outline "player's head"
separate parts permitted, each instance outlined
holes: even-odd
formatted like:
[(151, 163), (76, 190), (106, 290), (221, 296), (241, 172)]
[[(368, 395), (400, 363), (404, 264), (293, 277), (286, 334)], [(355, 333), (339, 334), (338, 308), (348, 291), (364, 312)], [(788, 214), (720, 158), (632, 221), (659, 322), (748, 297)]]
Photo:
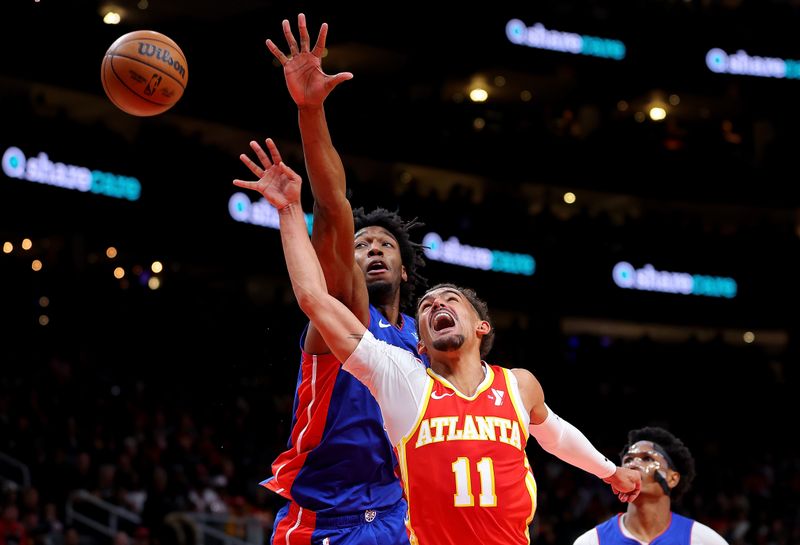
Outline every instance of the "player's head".
[(487, 304), (477, 296), (474, 290), (443, 282), (431, 288), (421, 297), (417, 305), (417, 324), (420, 341), (420, 353), (428, 352), (430, 348), (440, 351), (454, 351), (471, 342), (478, 342), (480, 355), (482, 359), (490, 352), (494, 338), (494, 331), (491, 325)]
[(422, 255), (422, 245), (411, 241), (409, 235), (411, 229), (422, 226), (416, 219), (406, 222), (396, 213), (382, 208), (378, 208), (368, 213), (362, 208), (358, 208), (353, 211), (355, 230), (355, 259), (365, 276), (371, 302), (393, 297), (399, 288), (401, 309), (408, 310), (414, 307), (416, 289), (427, 286), (427, 281), (420, 273), (419, 269), (425, 265)]
[(639, 470), (642, 474), (642, 493), (650, 492), (667, 494), (673, 501), (677, 501), (689, 488), (695, 476), (695, 463), (690, 451), (681, 440), (665, 429), (658, 427), (645, 427), (628, 432), (628, 442), (621, 452), (622, 466)]

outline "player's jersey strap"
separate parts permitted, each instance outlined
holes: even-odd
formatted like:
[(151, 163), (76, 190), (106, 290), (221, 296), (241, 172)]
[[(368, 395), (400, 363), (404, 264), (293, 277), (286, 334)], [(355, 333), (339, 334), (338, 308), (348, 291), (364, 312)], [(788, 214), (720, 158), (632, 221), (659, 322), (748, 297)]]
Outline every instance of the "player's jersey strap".
[[(671, 512), (671, 520), (669, 525), (665, 531), (650, 542), (650, 545), (690, 545), (691, 541), (691, 536), (694, 520), (682, 516)], [(624, 515), (620, 514), (597, 526), (596, 530), (597, 532), (599, 545), (639, 545), (638, 541), (623, 534), (622, 526), (622, 516)]]
[(303, 353), (296, 395), (294, 420), (288, 447), (272, 464), (272, 477), (262, 482), (263, 486), (293, 501), (304, 509), (328, 515), (345, 514), (394, 505), (402, 498), (402, 488), (396, 476), (394, 454), (384, 429), (379, 407), (367, 388), (348, 373), (341, 370), (341, 364), (330, 354), (317, 356)]
[[(530, 541), (528, 529), (536, 509), (536, 484), (525, 453), (525, 447), (528, 436), (517, 384), (506, 369), (484, 364), (486, 377), (471, 397), (460, 393), (445, 379), (428, 370), (432, 379), (415, 429), (398, 444), (397, 450), (409, 507), (408, 525), (412, 543), (424, 545), (452, 545), (475, 542), (476, 536), (480, 536), (482, 545), (527, 545)], [(445, 537), (438, 530), (443, 520), (447, 520), (449, 536)], [(425, 510), (419, 508), (419, 500), (424, 496)]]

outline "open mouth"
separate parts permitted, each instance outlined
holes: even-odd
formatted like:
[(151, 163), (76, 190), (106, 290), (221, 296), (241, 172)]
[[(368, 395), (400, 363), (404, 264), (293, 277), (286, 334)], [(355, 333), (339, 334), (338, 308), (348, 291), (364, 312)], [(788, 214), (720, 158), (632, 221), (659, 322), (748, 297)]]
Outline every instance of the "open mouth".
[(367, 274), (377, 274), (388, 271), (388, 267), (386, 265), (383, 261), (377, 260), (369, 264), (367, 268)]
[(449, 311), (443, 310), (439, 310), (431, 317), (431, 327), (436, 333), (455, 326), (455, 318)]

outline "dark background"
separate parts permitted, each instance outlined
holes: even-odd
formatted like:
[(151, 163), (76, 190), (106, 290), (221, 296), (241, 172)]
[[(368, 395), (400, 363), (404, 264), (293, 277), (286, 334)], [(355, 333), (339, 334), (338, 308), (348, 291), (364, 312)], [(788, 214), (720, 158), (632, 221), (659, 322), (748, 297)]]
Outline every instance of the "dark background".
[[(68, 520), (63, 508), (70, 491), (84, 487), (104, 499), (137, 512), (136, 493), (146, 492), (141, 529), (125, 528), (127, 537), (158, 542), (175, 541), (160, 523), (170, 510), (210, 511), (190, 492), (216, 494), (225, 513), (258, 515), (269, 532), (271, 515), (281, 502), (257, 488), (288, 437), (300, 331), (304, 323), (288, 284), (277, 231), (233, 221), (227, 211), (232, 178), (250, 176), (238, 159), (251, 139), (275, 138), (291, 165), (303, 172), (295, 108), (264, 40), (270, 37), (286, 50), (279, 23), (306, 12), (313, 40), (322, 21), (330, 24), (324, 71), (356, 74), (331, 94), (325, 108), (335, 143), (344, 159), (353, 206), (384, 206), (426, 222), (417, 239), (430, 230), (470, 245), (533, 255), (537, 269), (532, 277), (471, 270), (430, 261), (425, 272), (431, 283), (447, 280), (474, 287), (489, 304), (499, 336), (489, 361), (531, 369), (540, 380), (554, 409), (585, 432), (606, 454), (617, 455), (630, 428), (662, 424), (683, 439), (697, 457), (698, 479), (679, 510), (717, 529), (730, 543), (792, 543), (800, 541), (800, 470), (792, 424), (798, 412), (798, 190), (796, 164), (799, 82), (710, 73), (704, 57), (710, 47), (797, 60), (798, 3), (785, 1), (690, 1), (493, 3), (473, 6), (453, 3), (353, 4), (302, 2), (150, 0), (146, 10), (122, 1), (127, 17), (119, 26), (102, 25), (98, 1), (10, 0), (1, 7), (0, 150), (16, 145), (30, 157), (44, 151), (52, 160), (135, 177), (142, 182), (142, 199), (131, 202), (0, 177), (0, 238), (14, 247), (0, 257), (0, 450), (30, 467), (32, 487), (5, 486), (3, 506), (16, 505), (30, 536), (42, 543), (108, 540)], [(106, 49), (120, 34), (141, 29), (157, 30), (176, 40), (188, 59), (189, 81), (184, 97), (169, 112), (150, 118), (135, 118), (116, 109), (103, 95), (99, 67)], [(620, 508), (601, 484), (545, 454), (533, 441), (528, 449), (539, 486), (539, 509), (532, 536), (536, 543), (567, 543)], [(611, 283), (610, 269), (621, 260), (662, 270), (733, 277), (740, 290), (732, 300), (620, 290)], [(510, 18), (563, 31), (623, 41), (628, 51), (622, 62), (511, 45), (504, 33)], [(666, 103), (671, 94), (681, 98), (661, 123), (637, 117), (655, 97)], [(489, 82), (490, 100), (476, 105), (465, 98), (474, 77)], [(154, 259), (165, 264), (157, 291), (147, 287)], [(578, 196), (571, 207), (561, 199), (567, 190)], [(109, 245), (119, 249), (115, 260), (105, 256)]]

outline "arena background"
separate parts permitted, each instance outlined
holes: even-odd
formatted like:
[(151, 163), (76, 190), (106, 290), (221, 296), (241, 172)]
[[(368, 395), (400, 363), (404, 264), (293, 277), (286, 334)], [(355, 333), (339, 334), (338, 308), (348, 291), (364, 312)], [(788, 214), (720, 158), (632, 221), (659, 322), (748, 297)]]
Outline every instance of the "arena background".
[[(304, 323), (289, 287), (277, 232), (236, 194), (231, 179), (250, 175), (237, 158), (251, 139), (275, 138), (292, 167), (304, 172), (295, 109), (264, 39), (284, 45), (280, 20), (305, 12), (313, 39), (322, 21), (330, 23), (325, 72), (352, 71), (356, 77), (334, 91), (325, 105), (334, 142), (344, 159), (353, 206), (383, 206), (425, 221), (416, 238), (437, 242), (425, 272), (431, 282), (452, 281), (473, 287), (488, 301), (499, 336), (489, 361), (528, 368), (542, 381), (552, 407), (582, 430), (609, 456), (616, 456), (632, 427), (664, 425), (685, 441), (696, 457), (699, 477), (678, 510), (709, 525), (733, 544), (800, 543), (800, 457), (797, 453), (799, 293), (800, 195), (796, 173), (799, 3), (787, 0), (643, 0), (635, 3), (589, 2), (348, 4), (305, 2), (166, 0), (119, 1), (120, 25), (102, 23), (108, 5), (93, 1), (5, 0), (0, 21), (3, 172), (0, 176), (0, 450), (4, 530), (18, 520), (38, 545), (263, 543), (280, 502), (257, 486), (286, 442), (298, 361), (297, 340)], [(186, 94), (172, 110), (152, 118), (129, 117), (107, 101), (100, 82), (101, 57), (116, 37), (139, 28), (161, 31), (179, 43), (189, 62)], [(562, 545), (622, 508), (603, 483), (547, 455), (533, 441), (527, 448), (540, 489), (532, 542)], [(24, 158), (93, 170), (94, 190), (85, 192), (30, 181), (13, 168)], [(599, 46), (588, 55), (513, 44), (505, 30), (512, 19), (546, 28), (550, 42), (569, 32)], [(714, 47), (742, 60), (737, 73), (710, 70), (707, 58)], [(619, 262), (617, 281), (624, 285), (649, 276), (661, 292), (619, 287), (611, 274)], [(744, 74), (767, 70), (783, 59), (784, 78)], [(486, 102), (471, 102), (469, 92), (480, 85), (489, 92)], [(695, 294), (673, 293), (678, 283), (693, 279)], [(664, 108), (664, 120), (650, 118), (652, 107)]]

